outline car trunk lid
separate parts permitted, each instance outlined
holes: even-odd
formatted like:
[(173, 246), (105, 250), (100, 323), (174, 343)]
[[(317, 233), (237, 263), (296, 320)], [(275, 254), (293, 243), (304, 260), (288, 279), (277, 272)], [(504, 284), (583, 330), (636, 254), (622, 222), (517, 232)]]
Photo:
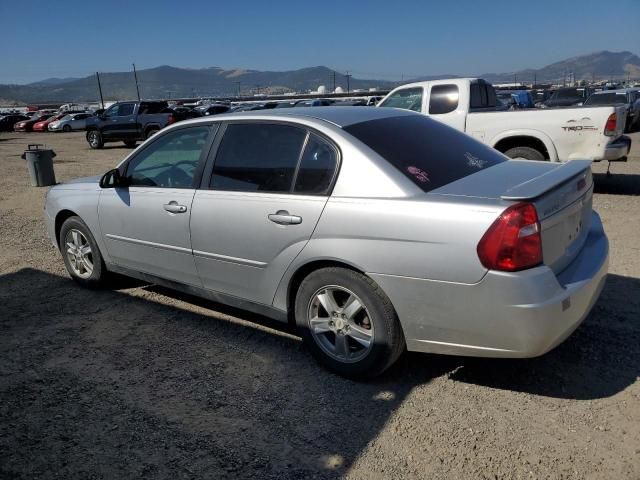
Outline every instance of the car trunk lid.
[(557, 273), (563, 270), (576, 256), (583, 247), (589, 230), (592, 210), (593, 181), (589, 160), (575, 160), (562, 164), (511, 160), (494, 166), (432, 191), (428, 195), (450, 195), (485, 198), (490, 198), (504, 202), (506, 206), (520, 202), (529, 202), (534, 204), (540, 221), (543, 253), (543, 262)]

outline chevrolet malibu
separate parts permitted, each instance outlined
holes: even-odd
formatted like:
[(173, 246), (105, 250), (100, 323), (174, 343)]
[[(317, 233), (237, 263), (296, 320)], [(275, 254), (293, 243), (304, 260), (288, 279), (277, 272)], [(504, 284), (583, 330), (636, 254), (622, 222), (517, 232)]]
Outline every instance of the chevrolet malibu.
[(592, 209), (593, 182), (589, 161), (575, 160), (564, 164), (512, 159), (445, 125), (410, 111), (359, 107), (323, 107), (274, 110), (221, 115), (183, 122), (158, 132), (102, 177), (80, 179), (51, 188), (46, 198), (45, 215), (49, 234), (72, 278), (85, 287), (97, 286), (113, 271), (296, 324), (312, 355), (328, 369), (348, 377), (374, 376), (389, 368), (404, 350), (484, 357), (534, 357), (549, 351), (570, 335), (584, 319), (601, 293), (608, 267), (608, 242), (598, 215)]

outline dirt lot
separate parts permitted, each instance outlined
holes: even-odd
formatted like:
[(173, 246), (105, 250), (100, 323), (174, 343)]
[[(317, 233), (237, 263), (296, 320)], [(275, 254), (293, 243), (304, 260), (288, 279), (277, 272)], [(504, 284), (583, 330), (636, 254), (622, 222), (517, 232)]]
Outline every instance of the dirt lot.
[(597, 165), (595, 207), (602, 215), (611, 243), (611, 274), (602, 296), (587, 320), (563, 345), (541, 358), (529, 360), (484, 360), (408, 354), (381, 379), (363, 384), (335, 377), (316, 366), (293, 332), (268, 320), (151, 286), (125, 282), (115, 290), (89, 291), (77, 287), (64, 272), (62, 260), (46, 237), (40, 214), (46, 189), (30, 188), (24, 162), (19, 158), (27, 143), (45, 143), (55, 150), (58, 181), (101, 173), (115, 165), (129, 150), (119, 145), (91, 152), (81, 134), (0, 134), (0, 441), (0, 478), (362, 478), (640, 478), (640, 134), (633, 134), (635, 145), (629, 164), (613, 165), (614, 177), (605, 178), (606, 165)]

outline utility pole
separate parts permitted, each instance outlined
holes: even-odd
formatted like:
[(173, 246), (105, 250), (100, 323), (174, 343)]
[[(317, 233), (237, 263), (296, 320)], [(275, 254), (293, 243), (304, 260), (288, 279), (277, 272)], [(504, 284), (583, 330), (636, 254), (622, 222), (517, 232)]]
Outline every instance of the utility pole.
[(237, 97), (240, 97), (241, 95), (241, 82), (239, 81), (234, 82), (237, 84)]
[(351, 79), (352, 75), (348, 73), (348, 70), (347, 73), (345, 75), (347, 82), (347, 93), (350, 93), (350, 77)]
[(135, 64), (132, 64), (133, 66), (134, 77), (136, 86), (137, 96), (139, 102), (140, 100), (140, 95), (138, 83), (137, 74)]
[(535, 86), (537, 83), (537, 74), (538, 73), (534, 72), (534, 81), (532, 87), (536, 87)]
[(98, 71), (96, 74), (99, 92), (101, 104), (101, 108), (104, 109), (104, 102), (103, 97), (100, 80)]
[(335, 92), (336, 88), (336, 73), (337, 72), (333, 71), (333, 87), (332, 91)]

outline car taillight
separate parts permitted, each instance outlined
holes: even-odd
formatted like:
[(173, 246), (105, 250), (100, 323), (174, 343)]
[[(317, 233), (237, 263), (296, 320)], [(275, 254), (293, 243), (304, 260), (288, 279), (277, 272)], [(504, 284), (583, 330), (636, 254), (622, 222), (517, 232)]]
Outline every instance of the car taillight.
[(616, 131), (617, 119), (617, 115), (614, 111), (608, 118), (606, 122), (604, 130), (604, 134), (608, 136), (612, 136), (615, 135)]
[(176, 119), (174, 115), (173, 114), (169, 114), (168, 117), (167, 125), (170, 124), (175, 123)]
[(533, 267), (542, 263), (542, 246), (540, 230), (540, 225), (535, 207), (530, 203), (518, 203), (506, 209), (484, 234), (477, 247), (477, 253), (482, 264), (488, 269), (506, 271), (517, 271)]

